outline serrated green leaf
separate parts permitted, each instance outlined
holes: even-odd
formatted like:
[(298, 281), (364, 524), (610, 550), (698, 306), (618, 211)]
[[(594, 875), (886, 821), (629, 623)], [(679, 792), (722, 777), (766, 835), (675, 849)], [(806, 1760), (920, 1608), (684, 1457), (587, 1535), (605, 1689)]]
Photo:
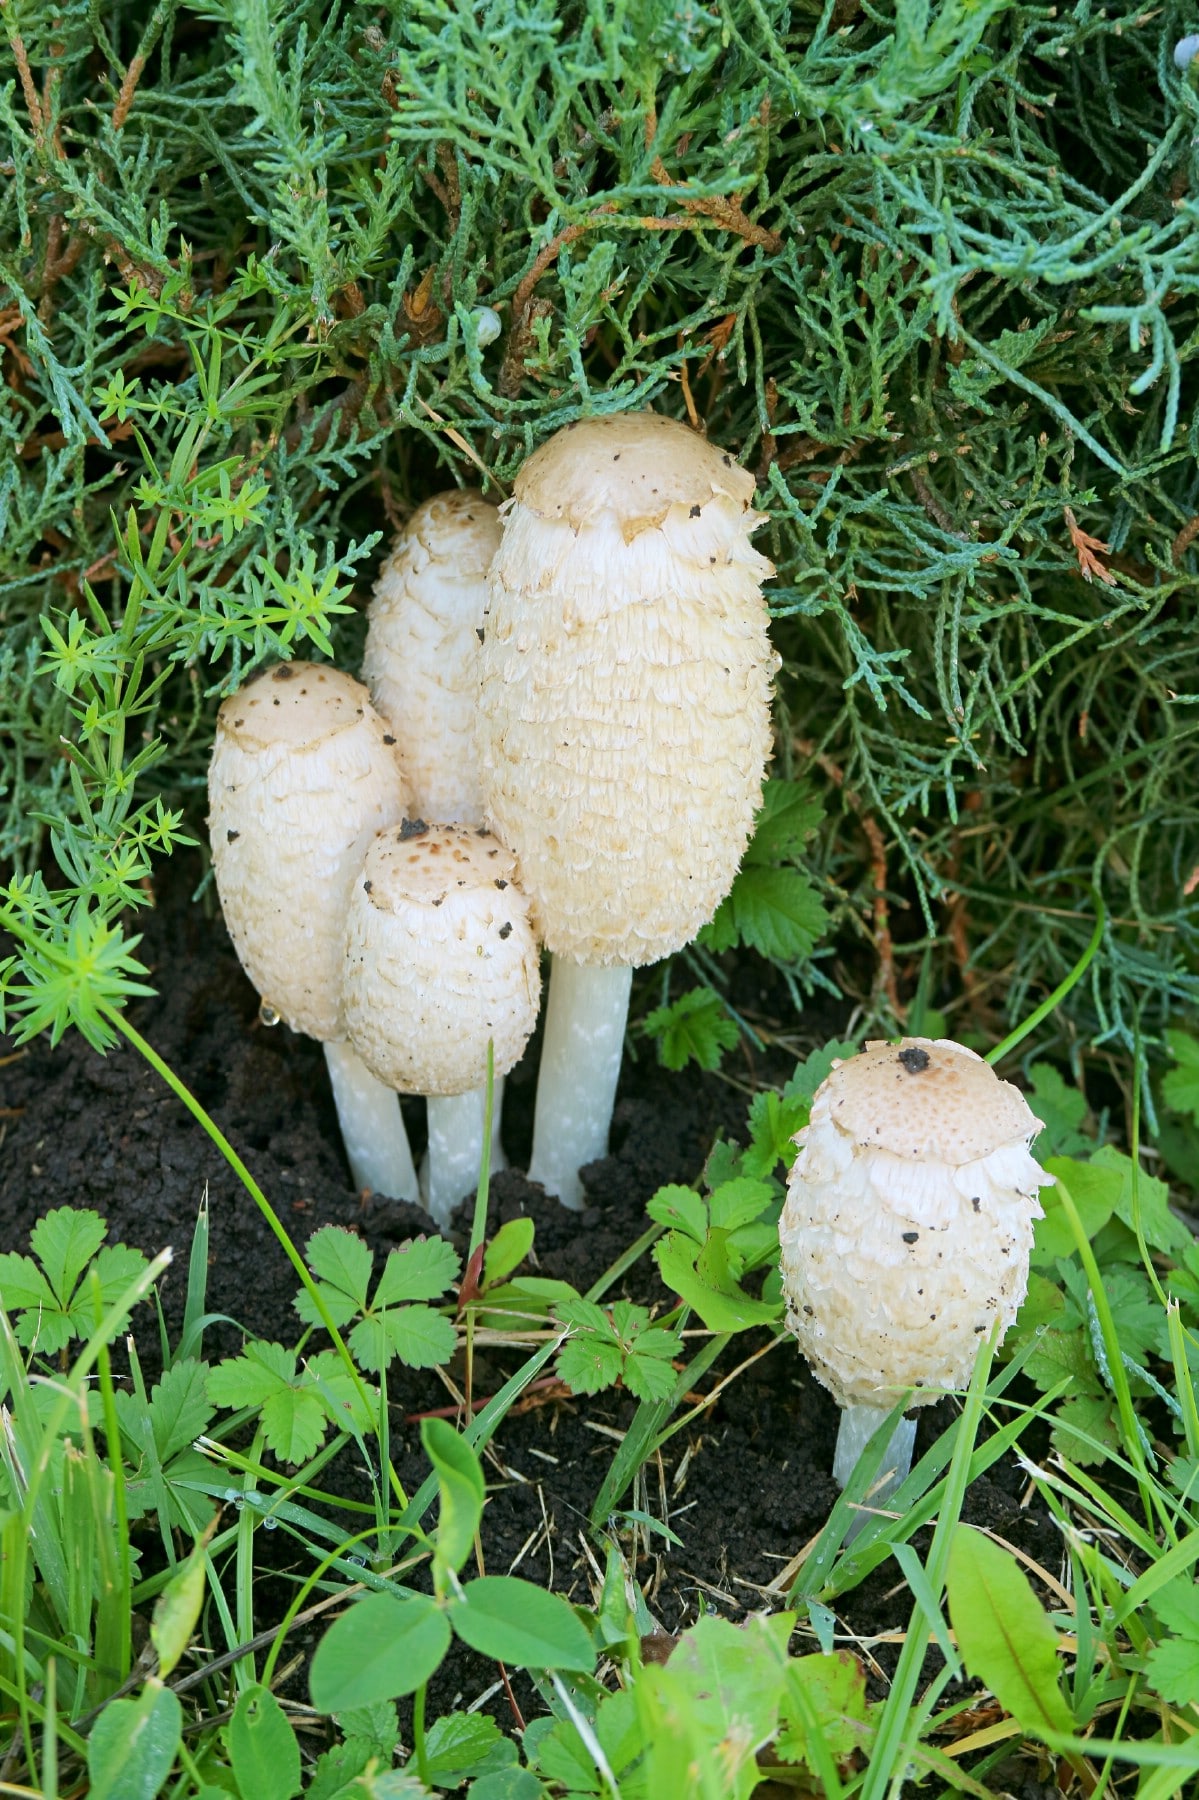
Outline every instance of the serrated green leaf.
[(1097, 1393), (1102, 1391), (1102, 1383), (1080, 1326), (1061, 1329), (1050, 1327), (1044, 1331), (1035, 1350), (1031, 1353), (1024, 1366), (1025, 1372), (1042, 1391), (1047, 1391), (1067, 1376), (1071, 1382), (1065, 1394)]
[[(323, 1282), (316, 1282), (316, 1286), (335, 1326), (341, 1331), (360, 1311), (358, 1304), (340, 1289)], [(325, 1323), (308, 1288), (301, 1288), (295, 1296), (292, 1304), (300, 1319), (307, 1324), (323, 1328)]]
[(692, 1307), (709, 1330), (736, 1332), (756, 1325), (776, 1322), (780, 1314), (780, 1305), (755, 1300), (743, 1292), (729, 1273), (727, 1254), (722, 1242), (726, 1234), (714, 1231), (702, 1250), (681, 1232), (671, 1232), (654, 1247), (654, 1256), (666, 1286)]
[(460, 1261), (452, 1246), (441, 1237), (419, 1238), (401, 1246), (390, 1253), (371, 1303), (373, 1309), (394, 1306), (403, 1302), (439, 1298), (458, 1277)]
[(511, 1766), (517, 1762), (517, 1747), (500, 1732), (498, 1727), (490, 1717), (476, 1713), (454, 1712), (440, 1716), (428, 1730), (425, 1748), (429, 1779), (434, 1786), (455, 1787), (470, 1779)]
[(41, 1264), (60, 1304), (66, 1309), (83, 1270), (101, 1248), (107, 1233), (107, 1222), (93, 1210), (63, 1207), (52, 1210), (36, 1223), (30, 1235), (31, 1248)]
[(1085, 1096), (1069, 1085), (1054, 1066), (1045, 1062), (1036, 1062), (1029, 1071), (1031, 1087), (1028, 1097), (1033, 1113), (1042, 1121), (1044, 1127), (1033, 1144), (1033, 1154), (1042, 1161), (1049, 1156), (1074, 1156), (1089, 1148), (1089, 1139), (1079, 1128), (1088, 1111)]
[(564, 1301), (555, 1308), (555, 1313), (560, 1323), (573, 1327), (580, 1331), (594, 1333), (605, 1339), (614, 1340), (617, 1334), (613, 1322), (599, 1305), (578, 1296)]
[(259, 1405), (282, 1386), (289, 1386), (295, 1381), (297, 1364), (295, 1354), (276, 1343), (256, 1339), (248, 1344), (240, 1356), (224, 1360), (208, 1371), (206, 1385), (209, 1398), (214, 1405), (232, 1408)]
[(771, 960), (789, 963), (807, 958), (828, 925), (828, 916), (819, 896), (807, 878), (794, 869), (747, 865), (739, 872), (729, 897), (738, 936), (743, 943)]
[[(372, 1251), (355, 1232), (337, 1226), (326, 1226), (307, 1240), (306, 1261), (318, 1281), (340, 1292), (352, 1301), (354, 1310), (365, 1308), (374, 1258)], [(307, 1299), (306, 1290), (302, 1290), (303, 1297)]]
[(1116, 1400), (1105, 1390), (1073, 1395), (1060, 1402), (1054, 1416), (1050, 1442), (1073, 1462), (1083, 1466), (1096, 1466), (1105, 1462), (1108, 1453), (1119, 1448), (1121, 1437)]
[(305, 1384), (314, 1386), (322, 1396), (327, 1413), (335, 1427), (347, 1430), (356, 1429), (359, 1434), (366, 1434), (378, 1428), (379, 1389), (368, 1382), (361, 1384), (353, 1379), (339, 1353), (331, 1349), (307, 1358), (304, 1375)]
[(947, 1602), (958, 1648), (968, 1672), (984, 1681), (1002, 1705), (1027, 1732), (1072, 1732), (1072, 1713), (1059, 1685), (1058, 1635), (1014, 1558), (977, 1530), (959, 1524), (952, 1539), (946, 1577)]
[(1167, 1043), (1175, 1060), (1175, 1067), (1167, 1071), (1162, 1081), (1162, 1094), (1167, 1104), (1175, 1110), (1189, 1116), (1193, 1123), (1199, 1126), (1199, 1042), (1187, 1032), (1169, 1029), (1165, 1034)]
[(1199, 1706), (1199, 1657), (1193, 1640), (1168, 1639), (1150, 1650), (1145, 1659), (1144, 1672), (1146, 1681), (1162, 1699), (1176, 1706)]
[(284, 1463), (299, 1464), (312, 1455), (323, 1440), (327, 1429), (327, 1413), (322, 1399), (314, 1388), (287, 1388), (279, 1387), (262, 1403), (261, 1420), (266, 1442), (272, 1453)]
[[(95, 1258), (93, 1267), (99, 1282), (101, 1304), (106, 1308), (116, 1302), (122, 1293), (148, 1266), (148, 1260), (142, 1252), (122, 1244), (102, 1248)], [(91, 1313), (91, 1301), (86, 1282), (79, 1293), (78, 1307), (83, 1309), (80, 1321), (80, 1335), (84, 1335), (94, 1322)]]
[(798, 856), (825, 816), (825, 809), (806, 782), (771, 777), (764, 783), (763, 800), (745, 856), (745, 862), (756, 864), (789, 859)]
[(658, 1189), (647, 1204), (646, 1211), (652, 1219), (669, 1227), (680, 1229), (700, 1244), (706, 1235), (709, 1221), (707, 1205), (693, 1188), (672, 1183)]
[(710, 987), (698, 987), (687, 991), (667, 1006), (655, 1009), (644, 1020), (644, 1031), (657, 1040), (660, 1060), (667, 1069), (678, 1071), (691, 1062), (708, 1071), (719, 1069), (725, 1051), (736, 1046), (741, 1035), (719, 995)]
[(1148, 1603), (1160, 1624), (1180, 1637), (1188, 1639), (1196, 1646), (1196, 1659), (1199, 1663), (1199, 1584), (1192, 1575), (1175, 1576), (1155, 1592)]
[[(213, 1409), (206, 1396), (206, 1366), (189, 1357), (174, 1364), (150, 1390), (150, 1413), (156, 1447), (161, 1461), (167, 1461), (205, 1431), (213, 1416)], [(118, 1402), (129, 1397), (120, 1391), (117, 1396)]]
[(642, 1349), (641, 1344), (625, 1358), (622, 1375), (623, 1383), (630, 1393), (640, 1400), (664, 1400), (672, 1393), (677, 1381), (676, 1372), (669, 1360), (663, 1360), (655, 1353)]
[(348, 1345), (361, 1368), (379, 1373), (397, 1358), (411, 1368), (435, 1367), (451, 1360), (458, 1338), (453, 1322), (424, 1305), (412, 1305), (369, 1316), (358, 1324), (349, 1336)]
[(29, 1256), (13, 1252), (0, 1253), (0, 1303), (10, 1316), (19, 1310), (31, 1308), (42, 1308), (60, 1312), (54, 1292), (45, 1276)]
[(708, 1203), (711, 1224), (731, 1233), (755, 1220), (774, 1199), (778, 1190), (762, 1180), (752, 1179), (746, 1176), (724, 1183), (711, 1194)]
[(568, 1340), (559, 1352), (556, 1365), (559, 1378), (576, 1394), (593, 1394), (614, 1385), (620, 1377), (624, 1363), (623, 1351), (615, 1341), (589, 1334)]

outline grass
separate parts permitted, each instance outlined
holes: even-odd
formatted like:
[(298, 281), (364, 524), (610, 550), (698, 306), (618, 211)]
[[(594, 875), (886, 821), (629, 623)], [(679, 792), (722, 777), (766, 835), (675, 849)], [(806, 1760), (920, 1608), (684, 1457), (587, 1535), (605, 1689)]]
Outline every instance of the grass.
[[(870, 1497), (891, 1428), (880, 1430), (818, 1537), (795, 1551), (743, 1629), (705, 1616), (681, 1635), (665, 1665), (643, 1658), (652, 1624), (610, 1519), (631, 1492), (633, 1531), (658, 1532), (642, 1473), (693, 1409), (686, 1399), (715, 1365), (724, 1407), (738, 1407), (738, 1380), (772, 1345), (777, 1327), (711, 1332), (660, 1394), (648, 1390), (615, 1452), (591, 1519), (599, 1580), (592, 1609), (573, 1607), (518, 1579), (487, 1575), (484, 1453), (529, 1385), (587, 1335), (584, 1304), (521, 1287), (531, 1231), (507, 1226), (477, 1259), (473, 1298), (441, 1310), (512, 1371), (497, 1395), (459, 1427), (429, 1418), (421, 1429), (429, 1476), (409, 1497), (389, 1461), (385, 1372), (364, 1366), (353, 1332), (331, 1353), (275, 1366), (266, 1387), (237, 1387), (256, 1350), (216, 1364), (204, 1359), (208, 1220), (202, 1213), (189, 1262), (183, 1333), (149, 1394), (133, 1351), (130, 1381), (114, 1384), (108, 1350), (166, 1265), (103, 1243), (88, 1214), (51, 1213), (35, 1233), (37, 1264), (8, 1252), (0, 1262), (6, 1412), (0, 1674), (12, 1724), (0, 1792), (58, 1794), (88, 1780), (88, 1793), (311, 1795), (444, 1792), (467, 1781), (469, 1794), (750, 1795), (763, 1780), (844, 1797), (894, 1795), (909, 1777), (984, 1796), (1013, 1759), (1050, 1755), (1078, 1792), (1183, 1794), (1199, 1777), (1197, 1410), (1192, 1377), (1199, 1288), (1187, 1273), (1188, 1239), (1144, 1190), (1129, 1229), (1116, 1217), (1090, 1235), (1062, 1173), (1033, 1255), (1062, 1299), (1085, 1283), (1094, 1311), (1046, 1325), (1037, 1288), (997, 1362), (986, 1345), (958, 1415), (881, 1509)], [(477, 1712), (427, 1717), (423, 1696), (454, 1636), (534, 1678), (547, 1711), (527, 1732), (507, 1736)], [(970, 1484), (1013, 1455), (1062, 1535), (1057, 1572), (962, 1519)], [(861, 1583), (890, 1564), (911, 1605), (883, 1697), (865, 1687), (865, 1649), (841, 1623)], [(283, 1616), (259, 1612), (263, 1531), (285, 1534), (299, 1575)], [(1115, 1193), (1113, 1151), (1076, 1141), (1051, 1167), (1072, 1171), (1081, 1193)], [(310, 1678), (313, 1710), (277, 1688), (300, 1626), (321, 1634)], [(662, 1244), (660, 1221), (588, 1293), (592, 1305)], [(338, 1458), (347, 1453), (376, 1474), (367, 1503), (339, 1498)], [(328, 1265), (290, 1246), (313, 1308), (329, 1302)], [(757, 1106), (743, 1160), (776, 1155), (778, 1121)], [(813, 1056), (785, 1090), (799, 1112), (823, 1069)], [(127, 1621), (152, 1608), (150, 1651), (134, 1661)], [(1154, 1337), (1143, 1366), (1124, 1351), (1134, 1313)], [(1092, 1390), (1088, 1367), (1106, 1397), (1082, 1427), (1068, 1408)], [(778, 1185), (762, 1184), (763, 1225), (777, 1215)], [(411, 1737), (401, 1746), (395, 1701), (411, 1704)], [(55, 1316), (36, 1292), (38, 1270), (62, 1303)], [(665, 1189), (649, 1210), (680, 1206), (679, 1189)], [(1040, 1370), (1053, 1332), (1069, 1347)], [(330, 1748), (306, 1748), (322, 1716)], [(656, 1322), (682, 1327), (686, 1309)]]

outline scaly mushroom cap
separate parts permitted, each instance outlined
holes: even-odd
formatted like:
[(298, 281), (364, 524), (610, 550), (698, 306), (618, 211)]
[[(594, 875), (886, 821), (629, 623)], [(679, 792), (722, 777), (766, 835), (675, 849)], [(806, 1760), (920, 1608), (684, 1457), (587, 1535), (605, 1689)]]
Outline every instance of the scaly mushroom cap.
[(665, 956), (691, 940), (729, 891), (752, 827), (771, 746), (771, 686), (777, 661), (759, 583), (774, 571), (748, 540), (762, 517), (751, 510), (754, 481), (732, 458), (673, 420), (640, 412), (583, 421), (556, 434), (524, 464), (504, 513), (503, 537), (492, 568), (481, 668), (479, 740), (490, 822), (517, 854), (538, 927), (550, 949), (583, 962), (640, 965)]
[(221, 705), (209, 773), (209, 824), (214, 872), (225, 921), (240, 962), (266, 1005), (296, 1030), (323, 1041), (344, 1036), (340, 994), (345, 915), (353, 882), (368, 845), (380, 829), (404, 817), (406, 795), (393, 737), (371, 705), (366, 687), (334, 668), (295, 662), (266, 671)]
[(998, 1317), (1005, 1333), (1025, 1295), (1035, 1219), (1042, 1216), (1037, 1189), (1050, 1181), (1028, 1150), (1041, 1126), (1018, 1091), (973, 1052), (951, 1041), (908, 1038), (897, 1044), (871, 1042), (861, 1054), (837, 1064), (815, 1096), (809, 1124), (801, 1131), (780, 1225), (781, 1265), (790, 1326), (814, 1371), (840, 1405), (889, 1406), (902, 1388), (929, 1388), (920, 1405), (968, 1382), (980, 1340)]
[(368, 628), (362, 672), (376, 707), (396, 735), (415, 813), (432, 821), (478, 824), (483, 818), (483, 799), (475, 742), (475, 719), (479, 681), (479, 640), (487, 598), (486, 574), (501, 537), (497, 508), (475, 490), (456, 490), (435, 496), (415, 511), (382, 567), (368, 614)]
[(458, 1095), (485, 1085), (488, 1039), (493, 1040), (495, 1077), (506, 1074), (519, 1058), (535, 1025), (540, 997), (539, 950), (511, 853), (486, 831), (423, 825), (383, 831), (370, 847), (349, 905), (344, 985), (346, 1025), (352, 1042), (372, 1074), (403, 1093)]

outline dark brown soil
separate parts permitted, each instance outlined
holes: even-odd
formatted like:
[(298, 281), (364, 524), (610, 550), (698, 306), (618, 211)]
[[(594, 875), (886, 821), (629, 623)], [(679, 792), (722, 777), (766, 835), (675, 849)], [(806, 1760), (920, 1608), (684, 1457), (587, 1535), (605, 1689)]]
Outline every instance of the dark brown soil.
[[(92, 1207), (107, 1218), (110, 1238), (153, 1253), (169, 1243), (177, 1258), (161, 1289), (169, 1332), (178, 1334), (192, 1230), (205, 1191), (212, 1211), (208, 1308), (237, 1322), (213, 1327), (204, 1346), (209, 1360), (238, 1351), (244, 1334), (294, 1344), (296, 1277), (256, 1208), (204, 1134), (143, 1059), (122, 1046), (101, 1057), (72, 1033), (54, 1050), (42, 1039), (17, 1054), (0, 1041), (0, 1248), (26, 1250), (32, 1224), (52, 1206)], [(164, 882), (159, 906), (139, 920), (159, 997), (134, 1005), (129, 1016), (207, 1108), (249, 1165), (298, 1244), (325, 1223), (354, 1226), (377, 1253), (431, 1225), (416, 1208), (358, 1197), (349, 1184), (319, 1045), (258, 1023), (256, 997), (239, 969), (219, 920), (189, 899), (196, 866), (180, 861)], [(635, 1566), (651, 1612), (663, 1631), (677, 1633), (706, 1607), (735, 1620), (770, 1602), (762, 1590), (824, 1523), (835, 1496), (830, 1470), (837, 1415), (786, 1343), (753, 1364), (696, 1423), (675, 1436), (648, 1472), (648, 1505), (682, 1540), (676, 1548), (659, 1538)], [(535, 1219), (537, 1268), (586, 1290), (646, 1227), (645, 1204), (660, 1183), (695, 1179), (717, 1134), (738, 1132), (748, 1103), (743, 1089), (717, 1077), (667, 1074), (645, 1053), (623, 1071), (609, 1157), (588, 1172), (589, 1209), (569, 1215), (516, 1172), (527, 1154), (536, 1045), (508, 1083), (505, 1140), (514, 1168), (494, 1179), (489, 1227), (523, 1212)], [(633, 1407), (627, 1397), (609, 1392), (591, 1400), (552, 1398), (507, 1417), (491, 1450), (483, 1544), (489, 1572), (511, 1570), (588, 1603), (604, 1547), (587, 1538), (587, 1515)], [(911, 1602), (891, 1563), (837, 1604), (879, 1689), (894, 1654), (881, 1638), (904, 1629)], [(1024, 1504), (1024, 1479), (1012, 1463), (972, 1489), (969, 1514), (1037, 1558), (1056, 1557), (1052, 1524)], [(436, 1375), (403, 1373), (393, 1384), (393, 1456), (409, 1493), (426, 1474), (413, 1417), (448, 1400)], [(493, 1686), (496, 1666), (463, 1651), (452, 1657), (430, 1702), (430, 1717)], [(655, 1304), (665, 1299), (648, 1256), (611, 1293)], [(522, 1360), (489, 1352), (475, 1368), (476, 1393), (492, 1392)], [(157, 1320), (146, 1307), (135, 1334), (147, 1370), (158, 1364)], [(282, 1581), (263, 1585), (259, 1624), (267, 1627), (292, 1590)], [(357, 1478), (352, 1459), (321, 1477), (331, 1488), (350, 1493)], [(922, 1444), (953, 1416), (945, 1402), (920, 1421)], [(734, 1344), (739, 1362), (767, 1340), (749, 1335)], [(777, 1003), (755, 991), (736, 996), (751, 1009)], [(834, 1034), (839, 1020), (815, 1021), (814, 1043)], [(409, 1122), (419, 1152), (419, 1108)], [(524, 1685), (521, 1704), (540, 1705)]]

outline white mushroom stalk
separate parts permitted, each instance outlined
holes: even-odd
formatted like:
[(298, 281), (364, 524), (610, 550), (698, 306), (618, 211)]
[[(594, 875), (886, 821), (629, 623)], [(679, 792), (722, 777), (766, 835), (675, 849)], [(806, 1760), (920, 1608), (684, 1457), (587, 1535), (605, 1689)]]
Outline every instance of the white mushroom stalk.
[(540, 1000), (539, 949), (511, 854), (485, 831), (417, 823), (382, 832), (369, 849), (349, 906), (343, 988), (346, 1021), (351, 1040), (368, 1069), (392, 1088), (428, 1097), (429, 1149), (422, 1186), (427, 1209), (441, 1228), (448, 1225), (453, 1209), (477, 1183), (482, 1156), (489, 1042), (496, 1077), (508, 1072), (521, 1055), (535, 1024)]
[(404, 817), (406, 798), (403, 779), (390, 736), (360, 683), (332, 668), (295, 662), (277, 666), (249, 683), (220, 707), (209, 775), (209, 825), (214, 873), (226, 923), (241, 964), (261, 997), (263, 1022), (283, 1023), (323, 1042), (354, 1185), (399, 1198), (417, 1198), (415, 1170), (396, 1095), (371, 1075), (345, 1040), (341, 987), (345, 918), (352, 886), (368, 845), (380, 829)]
[[(791, 1329), (814, 1372), (843, 1410), (833, 1473), (845, 1485), (866, 1442), (904, 1395), (914, 1409), (968, 1384), (980, 1342), (997, 1322), (1000, 1341), (1025, 1296), (1039, 1188), (1051, 1181), (1029, 1152), (1040, 1125), (1017, 1088), (999, 1079), (977, 1054), (951, 1041), (908, 1038), (897, 1044), (874, 1042), (854, 1058), (837, 1063), (814, 1097), (810, 1122), (795, 1138), (799, 1146), (780, 1223), (781, 1267)], [(916, 1421), (904, 1418), (882, 1466), (892, 1472), (883, 1494), (902, 1481), (910, 1466)]]
[(730, 889), (757, 811), (771, 740), (771, 682), (776, 665), (760, 583), (774, 571), (748, 540), (762, 517), (751, 510), (754, 479), (731, 458), (674, 420), (638, 413), (587, 420), (556, 434), (524, 464), (505, 509), (502, 543), (494, 561), (482, 656), (479, 735), (489, 822), (519, 858), (525, 890), (553, 963), (529, 1174), (572, 1208), (583, 1205), (578, 1167), (606, 1153), (633, 968), (669, 955), (692, 939)]

